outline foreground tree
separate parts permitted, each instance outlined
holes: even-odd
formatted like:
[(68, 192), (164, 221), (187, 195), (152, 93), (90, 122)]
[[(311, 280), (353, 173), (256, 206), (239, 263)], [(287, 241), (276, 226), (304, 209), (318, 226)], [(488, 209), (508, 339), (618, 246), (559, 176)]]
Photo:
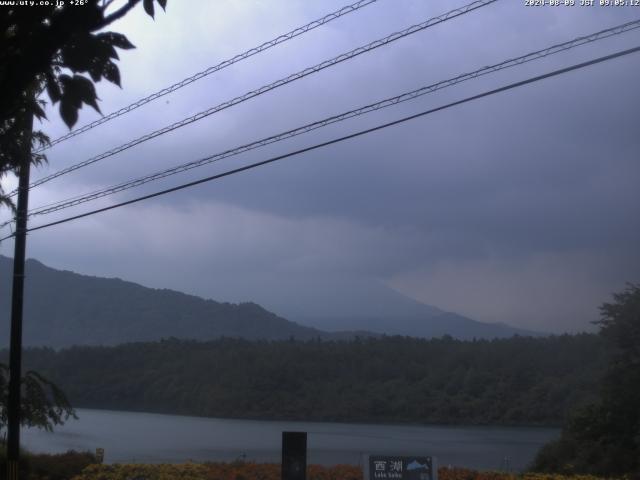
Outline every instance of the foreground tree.
[[(99, 111), (98, 98), (94, 84), (104, 79), (120, 86), (120, 74), (115, 62), (118, 58), (116, 48), (131, 49), (135, 46), (121, 33), (101, 31), (107, 26), (125, 15), (140, 2), (148, 14), (154, 16), (154, 2), (164, 9), (167, 0), (84, 0), (80, 6), (68, 1), (60, 7), (52, 0), (48, 6), (13, 5), (0, 7), (0, 178), (10, 172), (16, 173), (26, 150), (46, 144), (48, 138), (40, 132), (31, 133), (29, 118), (43, 119), (45, 114), (40, 93), (45, 91), (53, 105), (59, 103), (60, 116), (70, 128), (77, 122), (79, 110), (86, 104)], [(13, 206), (0, 187), (0, 203)], [(39, 163), (46, 159), (40, 153), (31, 156), (34, 163)]]
[[(30, 165), (47, 160), (41, 153), (34, 152), (34, 143), (47, 144), (48, 138), (40, 132), (33, 132), (33, 118), (45, 118), (42, 99), (38, 98), (45, 89), (53, 105), (60, 102), (60, 115), (70, 129), (77, 121), (79, 109), (86, 103), (99, 111), (94, 83), (104, 79), (120, 86), (120, 73), (113, 60), (119, 59), (115, 48), (128, 49), (134, 47), (123, 34), (100, 31), (126, 14), (141, 0), (84, 0), (77, 2), (40, 2), (48, 4), (28, 5), (18, 2), (0, 7), (0, 178), (11, 172), (19, 177), (18, 198), (15, 213), (16, 227), (12, 297), (9, 374), (6, 415), (7, 429), (7, 477), (11, 480), (19, 478), (19, 446), (20, 424), (33, 419), (38, 422), (39, 409), (29, 410), (31, 406), (27, 399), (39, 391), (32, 389), (33, 382), (23, 384), (21, 374), (23, 294)], [(167, 0), (142, 0), (142, 4), (149, 15), (154, 16), (154, 1), (164, 9)], [(0, 203), (14, 207), (13, 202), (0, 187)], [(44, 418), (45, 424), (56, 415), (56, 408), (48, 410)], [(32, 372), (26, 379), (36, 380), (36, 384), (45, 380)]]
[[(29, 371), (22, 377), (22, 393), (23, 401), (21, 405), (21, 424), (26, 427), (35, 427), (50, 431), (57, 425), (62, 425), (69, 417), (76, 418), (75, 412), (65, 394), (52, 382), (34, 371)], [(9, 371), (6, 365), (0, 363), (0, 439), (4, 438), (3, 431), (7, 424), (7, 413), (8, 383)]]
[(565, 473), (587, 473), (601, 475), (637, 475), (640, 479), (640, 285), (630, 285), (625, 291), (614, 295), (614, 303), (606, 303), (601, 307), (600, 334), (612, 343), (615, 349), (608, 369), (602, 381), (600, 402), (576, 411), (563, 429), (560, 439), (545, 446), (538, 455), (534, 463), (534, 470)]

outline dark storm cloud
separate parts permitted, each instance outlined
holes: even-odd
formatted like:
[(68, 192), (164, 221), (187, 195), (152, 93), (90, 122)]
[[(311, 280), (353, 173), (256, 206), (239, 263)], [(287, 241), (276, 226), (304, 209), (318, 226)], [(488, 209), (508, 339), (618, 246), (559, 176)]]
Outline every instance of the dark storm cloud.
[[(168, 286), (224, 300), (257, 300), (287, 313), (286, 297), (312, 298), (305, 293), (319, 287), (304, 277), (353, 279), (377, 279), (419, 299), (478, 318), (555, 331), (584, 328), (595, 308), (612, 290), (640, 276), (638, 190), (640, 140), (637, 136), (640, 70), (637, 56), (618, 60), (434, 114), (426, 118), (124, 210), (31, 236), (30, 254), (53, 265), (95, 274), (117, 275), (155, 286)], [(527, 8), (519, 1), (505, 0), (477, 12), (413, 36), (162, 137), (34, 191), (32, 206), (84, 192), (221, 150), (538, 49), (635, 18), (635, 9)], [(378, 4), (189, 87), (51, 151), (51, 171), (80, 160), (352, 48), (464, 3), (455, 1), (427, 2), (381, 0)], [(99, 86), (105, 112), (130, 101), (340, 6), (340, 2), (218, 3), (185, 8), (177, 5), (151, 25), (143, 15), (128, 17), (121, 26), (140, 49), (123, 57), (124, 91)], [(448, 89), (409, 103), (138, 189), (139, 194), (312, 144), (640, 43), (638, 31), (612, 39)], [(332, 293), (319, 293), (309, 309), (336, 299)], [(48, 129), (54, 137), (65, 131), (54, 113)], [(104, 205), (129, 196), (124, 194), (98, 203)]]

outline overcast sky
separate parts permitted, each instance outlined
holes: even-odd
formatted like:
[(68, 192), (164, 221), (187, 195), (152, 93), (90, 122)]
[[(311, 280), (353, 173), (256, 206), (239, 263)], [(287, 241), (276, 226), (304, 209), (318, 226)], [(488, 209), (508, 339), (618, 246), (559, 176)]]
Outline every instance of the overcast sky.
[[(372, 134), (177, 193), (33, 233), (28, 238), (28, 255), (50, 266), (98, 276), (115, 276), (153, 287), (171, 288), (222, 301), (256, 301), (284, 316), (353, 314), (362, 309), (361, 294), (385, 286), (419, 301), (480, 320), (554, 332), (587, 330), (598, 316), (597, 307), (628, 282), (640, 282), (640, 134), (640, 53), (456, 107)], [(433, 27), (249, 101), (32, 190), (30, 205), (35, 207), (201, 157), (369, 103), (640, 17), (640, 7), (526, 7), (523, 0), (502, 0), (474, 12)], [(110, 29), (124, 33), (138, 48), (121, 53), (122, 90), (103, 82), (97, 86), (104, 114), (345, 5), (346, 0), (259, 0), (169, 1), (166, 13), (158, 12), (154, 22), (139, 8)], [(461, 0), (380, 0), (370, 6), (206, 78), (120, 118), (48, 150), (50, 164), (33, 172), (32, 178), (38, 178), (331, 57), (464, 4)], [(640, 45), (639, 30), (466, 83), (409, 102), (69, 210), (30, 221), (33, 226), (307, 146), (574, 63)], [(67, 131), (54, 110), (41, 128), (55, 138)], [(86, 107), (81, 113), (79, 127), (100, 116)], [(13, 255), (13, 242), (3, 242), (0, 254)]]

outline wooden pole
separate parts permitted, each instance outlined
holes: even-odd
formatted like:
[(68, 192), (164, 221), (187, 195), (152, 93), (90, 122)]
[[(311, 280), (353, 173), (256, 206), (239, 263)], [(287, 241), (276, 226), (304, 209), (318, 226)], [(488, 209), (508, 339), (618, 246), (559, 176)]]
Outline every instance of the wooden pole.
[(23, 131), (22, 154), (19, 170), (19, 182), (16, 215), (16, 224), (11, 307), (10, 356), (9, 367), (9, 386), (7, 411), (8, 415), (7, 456), (7, 474), (8, 480), (19, 480), (20, 435), (21, 411), (22, 343), (23, 300), (25, 271), (26, 237), (31, 153), (31, 140), (33, 124), (33, 116), (27, 111), (25, 121), (25, 127)]

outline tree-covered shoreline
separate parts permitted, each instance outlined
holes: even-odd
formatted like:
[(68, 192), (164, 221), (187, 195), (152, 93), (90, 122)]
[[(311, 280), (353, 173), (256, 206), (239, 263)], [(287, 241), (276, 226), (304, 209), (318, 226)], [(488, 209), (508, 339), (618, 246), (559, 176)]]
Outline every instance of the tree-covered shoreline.
[(607, 341), (612, 351), (608, 366), (600, 381), (599, 395), (596, 401), (574, 409), (564, 425), (559, 439), (544, 446), (539, 453), (534, 463), (534, 468), (539, 471), (570, 474), (612, 475), (616, 477), (640, 478), (640, 284), (628, 284), (627, 289), (614, 295), (614, 302), (600, 306), (601, 318), (597, 323), (600, 327), (600, 336)]
[(403, 337), (368, 338), (345, 342), (311, 341), (251, 341), (227, 338), (205, 342), (169, 339), (158, 342), (134, 343), (111, 347), (74, 347), (57, 351), (46, 348), (32, 348), (24, 351), (27, 366), (44, 374), (64, 390), (75, 407), (230, 418), (354, 422), (473, 425), (554, 426), (562, 424), (571, 408), (588, 403), (598, 394), (598, 385), (609, 356), (609, 348), (598, 335), (580, 334), (538, 338), (516, 337), (498, 340), (457, 341), (449, 337), (428, 340)]

